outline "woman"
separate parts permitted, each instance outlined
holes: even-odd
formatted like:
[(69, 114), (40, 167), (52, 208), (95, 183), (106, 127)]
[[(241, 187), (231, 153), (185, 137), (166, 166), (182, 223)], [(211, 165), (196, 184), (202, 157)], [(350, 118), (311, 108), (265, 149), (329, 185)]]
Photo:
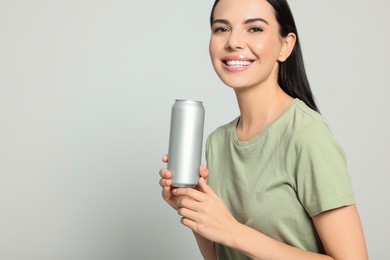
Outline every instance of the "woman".
[[(214, 69), (223, 82), (235, 91), (241, 115), (231, 122), (217, 129), (208, 137), (206, 145), (207, 170), (205, 166), (200, 167), (200, 177), (197, 189), (185, 188), (172, 189), (171, 173), (166, 169), (160, 169), (160, 184), (163, 188), (162, 196), (182, 217), (181, 222), (193, 231), (204, 259), (355, 259), (368, 259), (363, 232), (354, 200), (343, 151), (334, 139), (318, 110), (311, 93), (305, 72), (296, 28), (288, 3), (284, 0), (219, 0), (214, 3), (211, 15), (211, 25), (210, 54)], [(169, 157), (164, 156), (162, 161), (167, 162)]]

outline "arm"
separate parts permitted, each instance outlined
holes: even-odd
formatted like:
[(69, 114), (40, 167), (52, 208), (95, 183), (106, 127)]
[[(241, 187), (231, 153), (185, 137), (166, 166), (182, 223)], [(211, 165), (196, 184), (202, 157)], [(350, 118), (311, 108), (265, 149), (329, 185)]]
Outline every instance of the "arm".
[[(172, 178), (171, 180), (172, 174), (170, 171), (165, 168), (162, 168), (159, 173), (161, 178), (159, 184), (163, 188), (162, 192), (162, 196), (165, 201), (172, 207), (176, 210), (178, 210), (177, 205), (181, 197), (179, 196), (174, 196), (172, 193)], [(208, 240), (198, 234), (193, 232), (199, 248), (205, 260), (217, 260), (214, 242)], [(208, 169), (201, 164), (199, 171), (202, 178), (207, 178), (208, 174)], [(162, 161), (166, 163), (168, 162), (168, 156), (164, 154)]]
[(240, 224), (236, 227), (235, 231), (237, 235), (235, 235), (233, 240), (229, 246), (238, 250), (252, 259), (257, 260), (265, 259), (270, 260), (281, 260), (285, 259), (294, 260), (329, 260), (334, 259), (329, 256), (311, 252), (300, 249), (283, 243), (265, 235), (258, 231), (244, 225)]
[(239, 234), (233, 242), (233, 247), (241, 251), (254, 259), (309, 259), (362, 260), (367, 260), (368, 258), (363, 232), (355, 205), (352, 205), (327, 211), (313, 217), (313, 221), (323, 243), (327, 255), (323, 255), (317, 254), (292, 247), (270, 238), (246, 226), (239, 226), (236, 232)]
[(193, 233), (194, 235), (201, 253), (204, 259), (207, 260), (215, 260), (217, 259), (214, 242), (211, 241), (194, 232)]
[(352, 205), (327, 211), (313, 217), (313, 221), (322, 241), (327, 254), (331, 255), (335, 259), (354, 259), (352, 260), (368, 259), (368, 255), (363, 230), (358, 213), (357, 209), (355, 205)]
[(323, 255), (299, 249), (280, 242), (236, 221), (220, 200), (201, 177), (199, 184), (203, 192), (192, 189), (177, 189), (172, 192), (178, 195), (186, 195), (179, 202), (179, 214), (183, 216), (182, 223), (205, 238), (235, 249), (254, 259), (280, 260), (291, 259), (308, 259), (312, 260), (319, 259), (352, 259), (356, 260), (367, 259), (367, 254), (364, 243), (364, 237), (355, 207), (351, 206), (345, 207), (322, 213), (312, 219), (313, 220), (324, 245), (328, 255)]

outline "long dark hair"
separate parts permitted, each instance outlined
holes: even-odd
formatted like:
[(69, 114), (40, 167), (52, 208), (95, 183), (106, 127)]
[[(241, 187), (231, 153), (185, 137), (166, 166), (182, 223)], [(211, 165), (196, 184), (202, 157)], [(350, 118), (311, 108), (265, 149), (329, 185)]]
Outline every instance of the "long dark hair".
[[(280, 36), (285, 37), (290, 33), (294, 33), (296, 36), (296, 42), (292, 52), (285, 62), (280, 62), (280, 66), (278, 74), (278, 82), (284, 92), (294, 98), (298, 98), (303, 101), (307, 105), (314, 110), (319, 112), (319, 110), (314, 99), (306, 73), (301, 49), (297, 30), (293, 16), (287, 0), (266, 0), (274, 9), (276, 18), (280, 28)], [(215, 18), (213, 16), (215, 8), (219, 1), (220, 0), (216, 0), (213, 5), (210, 17), (210, 26)]]

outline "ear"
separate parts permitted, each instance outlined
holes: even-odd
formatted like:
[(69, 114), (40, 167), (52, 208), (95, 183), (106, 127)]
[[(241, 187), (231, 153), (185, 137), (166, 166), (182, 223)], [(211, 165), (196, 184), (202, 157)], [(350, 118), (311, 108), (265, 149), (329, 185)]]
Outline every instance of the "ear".
[(279, 63), (280, 62), (284, 62), (290, 55), (295, 45), (296, 39), (296, 35), (293, 33), (289, 33), (286, 37), (282, 38), (282, 48), (278, 58)]

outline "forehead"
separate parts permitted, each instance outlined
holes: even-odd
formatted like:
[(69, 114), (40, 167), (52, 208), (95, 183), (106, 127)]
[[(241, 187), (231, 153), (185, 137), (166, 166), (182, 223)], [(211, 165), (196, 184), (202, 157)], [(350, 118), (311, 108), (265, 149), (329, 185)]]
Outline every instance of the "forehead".
[(245, 20), (249, 18), (261, 18), (265, 19), (269, 22), (275, 23), (276, 21), (274, 10), (272, 6), (265, 0), (220, 0), (215, 9), (213, 15), (213, 19), (226, 19), (232, 21), (241, 21)]

